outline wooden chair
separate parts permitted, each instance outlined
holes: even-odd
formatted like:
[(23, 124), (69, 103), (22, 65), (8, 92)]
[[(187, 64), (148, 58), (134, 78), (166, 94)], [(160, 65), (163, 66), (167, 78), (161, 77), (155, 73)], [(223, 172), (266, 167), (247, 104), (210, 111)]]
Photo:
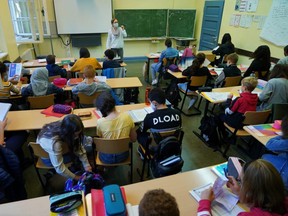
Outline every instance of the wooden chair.
[(38, 96), (29, 96), (27, 99), (30, 105), (30, 109), (43, 109), (47, 108), (52, 105), (54, 105), (54, 101), (55, 95), (53, 94), (48, 94), (50, 95)]
[[(49, 158), (49, 154), (42, 148), (40, 144), (34, 142), (30, 142), (28, 145), (30, 150), (31, 157), (36, 159), (34, 161), (34, 166), (38, 177), (41, 184), (44, 190), (45, 190), (45, 186), (41, 176), (39, 172), (39, 169), (54, 169), (54, 167), (52, 166), (48, 166), (44, 164), (41, 158)], [(63, 149), (63, 154), (69, 152), (68, 146), (64, 144)], [(68, 167), (71, 163), (71, 162), (66, 164)]]
[(223, 87), (239, 86), (240, 82), (242, 78), (241, 76), (236, 76), (232, 77), (227, 77), (225, 78)]
[(158, 78), (158, 80), (157, 87), (159, 83), (160, 83), (161, 79), (171, 79), (172, 77), (167, 71), (169, 66), (173, 64), (177, 65), (178, 61), (178, 55), (177, 57), (163, 58), (161, 67), (160, 68)]
[[(132, 184), (133, 180), (133, 143), (130, 142), (130, 138), (128, 137), (124, 138), (112, 139), (107, 139), (94, 137), (95, 148), (96, 152), (96, 160), (95, 158), (96, 165), (103, 166), (114, 166), (129, 165), (130, 167), (130, 181)], [(118, 163), (108, 164), (101, 161), (99, 157), (99, 153), (112, 154), (116, 154), (125, 152), (129, 150), (129, 156), (125, 161)]]
[[(266, 110), (264, 111), (249, 111), (245, 112), (244, 116), (243, 125), (252, 125), (263, 124), (267, 122), (270, 116), (271, 112), (271, 110)], [(243, 129), (234, 128), (225, 123), (224, 124), (225, 128), (229, 130), (232, 134), (232, 136), (234, 144), (236, 143), (237, 139), (237, 137), (251, 136), (250, 134)], [(230, 147), (230, 143), (229, 145), (228, 143), (223, 153), (223, 156), (226, 157), (226, 154)]]
[(50, 83), (51, 83), (55, 80), (53, 79), (60, 78), (62, 77), (59, 75), (55, 75), (57, 76), (52, 76), (48, 77)]
[(179, 88), (179, 92), (183, 94), (184, 94), (184, 98), (183, 98), (180, 110), (184, 115), (189, 116), (202, 114), (201, 113), (200, 109), (199, 111), (200, 101), (197, 108), (194, 106), (197, 112), (192, 114), (186, 113), (183, 111), (183, 107), (185, 102), (185, 100), (187, 96), (192, 98), (193, 97), (197, 97), (198, 99), (198, 94), (194, 91), (190, 91), (188, 87), (188, 86), (198, 88), (204, 86), (205, 86), (207, 80), (207, 76), (191, 76), (191, 77), (187, 85), (187, 86), (186, 90)]
[(83, 93), (78, 93), (78, 107), (81, 108), (93, 107), (94, 106), (94, 102), (101, 93), (102, 92), (96, 92), (90, 96), (87, 95)]
[(153, 137), (153, 141), (149, 140), (147, 143), (143, 144), (145, 145), (139, 144), (139, 147), (144, 154), (143, 157), (144, 155), (142, 167), (141, 173), (139, 169), (137, 169), (137, 171), (140, 176), (140, 181), (143, 181), (146, 163), (148, 164), (148, 168), (147, 177), (149, 177), (149, 164), (150, 162), (153, 158), (153, 154), (150, 153), (149, 145), (152, 143), (155, 143), (151, 145), (156, 145), (160, 143), (161, 140), (167, 137), (171, 136), (175, 136), (178, 140), (180, 144), (181, 145), (182, 145), (183, 135), (184, 137), (184, 132), (182, 128), (171, 130), (166, 130), (155, 132), (157, 131), (152, 132)]
[(288, 103), (283, 103), (281, 104), (272, 104), (272, 109), (271, 122), (274, 122), (276, 120), (281, 120), (286, 114), (287, 116), (288, 104)]

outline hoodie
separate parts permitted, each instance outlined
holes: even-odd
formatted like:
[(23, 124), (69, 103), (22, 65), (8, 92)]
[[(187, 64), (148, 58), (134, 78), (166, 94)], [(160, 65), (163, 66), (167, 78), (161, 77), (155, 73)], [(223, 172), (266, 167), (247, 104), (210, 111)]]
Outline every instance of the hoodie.
[(78, 94), (80, 92), (85, 94), (89, 96), (90, 96), (96, 92), (100, 92), (105, 90), (109, 90), (112, 88), (109, 86), (104, 82), (94, 82), (90, 84), (84, 83), (86, 82), (82, 82), (72, 88), (72, 93), (74, 94)]
[(258, 95), (253, 93), (247, 92), (242, 92), (240, 95), (240, 97), (233, 100), (231, 105), (232, 105), (230, 109), (233, 112), (237, 112), (243, 114), (247, 111), (256, 111), (256, 108), (258, 100)]

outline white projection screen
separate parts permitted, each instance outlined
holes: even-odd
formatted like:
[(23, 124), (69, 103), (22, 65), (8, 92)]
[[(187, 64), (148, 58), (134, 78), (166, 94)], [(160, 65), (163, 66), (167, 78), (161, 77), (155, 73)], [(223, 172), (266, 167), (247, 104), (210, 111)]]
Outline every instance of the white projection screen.
[(75, 34), (98, 33), (107, 33), (111, 25), (112, 13), (112, 5), (111, 0), (54, 0), (54, 4), (58, 34)]

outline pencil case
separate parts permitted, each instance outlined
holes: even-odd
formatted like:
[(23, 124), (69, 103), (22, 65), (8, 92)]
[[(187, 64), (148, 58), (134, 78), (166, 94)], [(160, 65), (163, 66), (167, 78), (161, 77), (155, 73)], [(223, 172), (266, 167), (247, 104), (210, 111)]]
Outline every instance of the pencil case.
[(70, 114), (72, 110), (72, 107), (68, 105), (60, 104), (55, 104), (53, 107), (53, 112), (57, 113), (66, 114)]
[(124, 200), (122, 195), (121, 190), (119, 186), (115, 184), (113, 184), (111, 185), (105, 186), (103, 189), (104, 197), (104, 201), (105, 205), (106, 213), (107, 216), (126, 216), (126, 208)]
[(79, 207), (82, 203), (82, 191), (73, 191), (71, 192), (66, 192), (59, 194), (50, 195), (49, 199), (50, 201), (50, 211), (56, 213), (63, 213), (68, 212)]

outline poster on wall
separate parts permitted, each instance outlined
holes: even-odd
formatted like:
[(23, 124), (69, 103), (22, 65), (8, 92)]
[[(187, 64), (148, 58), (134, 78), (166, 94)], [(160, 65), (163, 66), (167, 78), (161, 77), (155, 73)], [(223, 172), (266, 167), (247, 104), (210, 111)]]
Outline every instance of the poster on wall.
[(247, 1), (246, 10), (248, 12), (256, 12), (258, 5), (258, 0), (249, 0)]
[(288, 43), (288, 21), (287, 23), (288, 15), (288, 7), (287, 0), (273, 0), (272, 6), (269, 13), (268, 17), (267, 17), (264, 25), (260, 35), (261, 38), (266, 40), (278, 46), (286, 46)]

